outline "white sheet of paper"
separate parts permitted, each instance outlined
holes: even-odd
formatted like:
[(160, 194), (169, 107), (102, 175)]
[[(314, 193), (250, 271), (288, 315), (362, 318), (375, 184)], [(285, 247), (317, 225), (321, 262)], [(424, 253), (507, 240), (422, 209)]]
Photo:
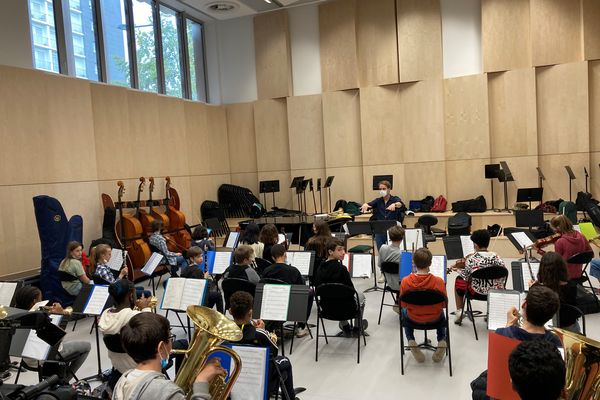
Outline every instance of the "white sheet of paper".
[[(29, 334), (25, 345), (23, 349), (22, 356), (30, 358), (37, 360), (46, 360), (46, 359), (51, 348), (51, 346), (38, 337), (35, 330), (32, 329)], [(53, 324), (58, 326), (62, 318), (62, 315), (50, 315), (50, 318)]]
[(349, 229), (347, 225), (347, 223), (342, 226), (342, 227), (346, 235), (347, 235), (351, 234), (349, 233)]
[(301, 251), (287, 253), (289, 262), (287, 263), (297, 268), (303, 276), (309, 276), (311, 257), (311, 252)]
[(141, 271), (145, 274), (148, 275), (152, 275), (157, 267), (159, 265), (163, 258), (163, 256), (159, 253), (154, 252), (144, 266)]
[(367, 278), (371, 277), (372, 269), (372, 254), (364, 254), (354, 253), (352, 261), (352, 278), (360, 278), (367, 277)]
[(239, 375), (233, 387), (231, 394), (232, 400), (264, 400), (267, 363), (267, 348), (262, 347), (240, 346), (232, 346), (232, 348), (239, 356), (242, 363), (242, 367)]
[(95, 285), (91, 293), (87, 303), (83, 311), (83, 314), (92, 315), (99, 315), (101, 314), (108, 299), (109, 295), (108, 286), (99, 285)]
[(507, 313), (513, 305), (516, 309), (520, 309), (521, 303), (520, 295), (518, 293), (510, 292), (503, 293), (501, 292), (491, 291), (488, 295), (488, 330), (495, 330), (498, 328), (505, 327), (507, 322)]
[(285, 234), (281, 233), (279, 233), (278, 236), (278, 244), (284, 243), (286, 239), (286, 238)]
[(42, 307), (46, 306), (49, 302), (49, 300), (43, 300), (41, 301), (36, 303), (31, 307), (30, 312), (37, 311)]
[(445, 279), (446, 273), (446, 260), (445, 256), (441, 255), (434, 255), (432, 258), (432, 262), (430, 268), (430, 272), (434, 275), (440, 277), (441, 279)]
[(239, 232), (230, 232), (226, 243), (224, 247), (234, 249), (237, 245), (240, 234)]
[(111, 270), (118, 271), (120, 271), (123, 266), (123, 252), (126, 258), (127, 252), (128, 251), (123, 251), (119, 249), (113, 249), (115, 248), (111, 249), (111, 257), (107, 264)]
[(522, 268), (523, 286), (525, 291), (529, 291), (529, 281), (532, 279), (537, 279), (537, 277), (539, 270), (540, 264), (538, 263), (530, 263), (532, 271), (534, 275), (534, 277), (531, 276), (527, 263), (522, 263)]
[(15, 291), (17, 287), (17, 282), (0, 282), (0, 304), (6, 307), (10, 306)]
[(161, 309), (168, 309), (177, 310), (181, 309), (180, 307), (182, 294), (184, 290), (186, 279), (184, 278), (177, 278), (173, 277), (168, 279), (163, 296), (161, 304)]
[(518, 242), (521, 248), (531, 246), (534, 242), (529, 238), (525, 232), (515, 232), (513, 233), (512, 234), (513, 238)]
[(423, 237), (421, 229), (405, 229), (405, 235), (406, 251), (411, 251), (416, 250), (423, 247)]
[(265, 284), (263, 288), (263, 293), (261, 307), (261, 313), (260, 318), (265, 320), (276, 321), (287, 321), (287, 317), (289, 305), (291, 289), (291, 285), (269, 284)]
[(213, 270), (212, 274), (223, 274), (228, 267), (230, 266), (231, 262), (232, 252), (223, 252), (217, 251), (215, 254)]
[(346, 253), (344, 256), (344, 260), (343, 258), (342, 263), (350, 272), (350, 253)]
[(207, 282), (207, 279), (186, 279), (185, 286), (181, 298), (180, 306), (179, 310), (186, 311), (188, 306), (193, 305), (202, 305), (204, 295)]
[(460, 236), (461, 244), (463, 253), (463, 257), (465, 257), (470, 254), (475, 253), (474, 245), (475, 244), (471, 241), (470, 236)]

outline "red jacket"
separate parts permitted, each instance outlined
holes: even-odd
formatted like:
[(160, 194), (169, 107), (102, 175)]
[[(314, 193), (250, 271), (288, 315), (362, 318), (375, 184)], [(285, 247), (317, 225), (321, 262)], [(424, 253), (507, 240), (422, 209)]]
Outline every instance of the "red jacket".
[[(446, 288), (444, 280), (432, 274), (423, 275), (419, 275), (415, 273), (411, 273), (411, 274), (402, 279), (400, 291), (401, 295), (413, 290), (436, 290), (446, 295)], [(440, 303), (427, 306), (414, 306), (402, 302), (401, 305), (403, 308), (407, 308), (409, 320), (419, 323), (431, 322), (435, 321), (439, 318), (444, 307), (444, 303)]]
[[(566, 262), (571, 256), (572, 256), (578, 253), (592, 251), (591, 247), (587, 239), (579, 232), (575, 231), (563, 234), (555, 243), (555, 251), (561, 255)], [(575, 279), (581, 277), (582, 273), (582, 264), (568, 264), (569, 279)]]

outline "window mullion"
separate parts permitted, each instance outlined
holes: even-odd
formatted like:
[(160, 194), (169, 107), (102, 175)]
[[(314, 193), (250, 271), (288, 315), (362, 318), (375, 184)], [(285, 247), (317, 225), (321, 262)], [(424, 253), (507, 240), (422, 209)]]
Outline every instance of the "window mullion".
[(182, 92), (184, 98), (190, 99), (192, 98), (191, 81), (191, 77), (189, 72), (190, 64), (190, 60), (188, 50), (189, 49), (187, 37), (187, 31), (186, 14), (183, 12), (178, 12), (178, 20), (180, 40), (180, 62), (182, 74), (181, 73)]
[(53, 4), (54, 18), (59, 64), (59, 70), (61, 74), (70, 75), (75, 70), (69, 65), (68, 48), (66, 38), (64, 9), (62, 0), (54, 0)]
[(137, 71), (137, 57), (136, 53), (135, 32), (135, 28), (133, 14), (133, 5), (132, 0), (125, 0), (125, 9), (127, 24), (127, 31), (129, 38), (129, 56), (130, 60), (129, 64), (130, 68), (130, 77), (131, 87), (138, 89), (139, 87), (139, 83)]
[(155, 52), (156, 60), (158, 92), (162, 94), (166, 94), (165, 70), (164, 65), (163, 55), (162, 36), (162, 30), (160, 12), (160, 4), (156, 1), (152, 1), (153, 13), (154, 30), (155, 42)]
[(93, 0), (93, 5), (92, 3), (95, 28), (96, 49), (97, 57), (98, 79), (101, 82), (107, 82), (107, 68), (106, 57), (104, 43), (104, 36), (101, 11), (101, 0)]

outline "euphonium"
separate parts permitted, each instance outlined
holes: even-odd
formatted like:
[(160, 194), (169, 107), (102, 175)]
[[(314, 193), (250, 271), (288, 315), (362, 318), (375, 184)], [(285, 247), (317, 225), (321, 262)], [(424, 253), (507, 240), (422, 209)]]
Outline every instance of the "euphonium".
[(188, 349), (183, 351), (185, 355), (184, 361), (176, 377), (175, 382), (187, 395), (191, 394), (194, 381), (212, 353), (222, 352), (227, 354), (234, 360), (235, 365), (227, 381), (221, 377), (216, 377), (209, 384), (209, 390), (213, 400), (224, 400), (228, 397), (241, 370), (241, 358), (229, 348), (219, 345), (224, 341), (236, 342), (242, 339), (242, 332), (237, 325), (222, 314), (207, 307), (191, 305), (187, 309), (187, 315), (192, 320), (196, 327), (194, 335)]
[(600, 342), (593, 340), (581, 335), (560, 329), (554, 327), (553, 331), (562, 341), (565, 354), (566, 377), (565, 384), (565, 400), (600, 400)]
[(6, 318), (6, 317), (8, 314), (4, 306), (2, 305), (0, 305), (0, 320)]

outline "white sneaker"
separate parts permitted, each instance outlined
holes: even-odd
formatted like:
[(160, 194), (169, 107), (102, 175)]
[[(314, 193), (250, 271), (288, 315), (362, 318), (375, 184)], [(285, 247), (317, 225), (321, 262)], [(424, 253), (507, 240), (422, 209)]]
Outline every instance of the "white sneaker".
[(297, 338), (301, 338), (307, 336), (309, 333), (309, 331), (307, 327), (303, 328), (298, 328), (296, 331), (296, 336)]
[(455, 314), (455, 318), (454, 323), (458, 325), (461, 325), (462, 321), (464, 317), (464, 315), (463, 310), (457, 310)]
[(437, 348), (432, 356), (432, 360), (437, 363), (441, 362), (443, 359), (446, 353), (447, 346), (447, 342), (444, 340), (440, 340), (438, 343)]
[(408, 345), (413, 356), (418, 363), (423, 363), (425, 360), (425, 356), (419, 347), (415, 340), (409, 340)]
[(381, 274), (378, 280), (378, 283), (385, 283), (385, 279), (383, 274)]

